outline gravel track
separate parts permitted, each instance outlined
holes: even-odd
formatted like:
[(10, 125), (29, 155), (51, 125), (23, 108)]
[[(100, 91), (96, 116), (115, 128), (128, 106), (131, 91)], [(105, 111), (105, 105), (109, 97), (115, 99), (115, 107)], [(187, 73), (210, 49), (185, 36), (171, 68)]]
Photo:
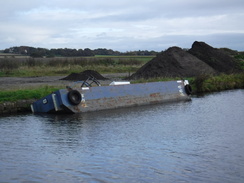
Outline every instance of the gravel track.
[[(29, 89), (42, 86), (51, 86), (64, 87), (72, 83), (72, 81), (60, 80), (61, 79), (65, 77), (66, 76), (43, 76), (39, 77), (0, 77), (0, 89), (1, 91), (6, 90), (26, 89)], [(128, 73), (115, 73), (111, 74), (101, 74), (105, 77), (110, 79), (111, 80), (104, 81), (100, 81), (102, 85), (105, 85), (110, 83), (111, 81), (116, 80), (121, 80), (125, 77), (128, 77)]]

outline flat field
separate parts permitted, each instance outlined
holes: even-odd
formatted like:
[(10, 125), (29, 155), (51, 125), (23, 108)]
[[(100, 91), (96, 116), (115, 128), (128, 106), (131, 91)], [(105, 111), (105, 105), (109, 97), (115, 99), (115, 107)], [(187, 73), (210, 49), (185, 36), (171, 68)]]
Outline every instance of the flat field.
[(150, 60), (156, 56), (96, 56), (94, 57), (65, 57), (43, 58), (0, 58), (0, 77), (4, 77), (8, 76), (15, 77), (24, 77), (47, 76), (58, 76), (67, 75), (71, 73), (77, 73), (82, 72), (86, 70), (94, 70), (100, 73), (132, 73), (139, 69), (143, 65)]

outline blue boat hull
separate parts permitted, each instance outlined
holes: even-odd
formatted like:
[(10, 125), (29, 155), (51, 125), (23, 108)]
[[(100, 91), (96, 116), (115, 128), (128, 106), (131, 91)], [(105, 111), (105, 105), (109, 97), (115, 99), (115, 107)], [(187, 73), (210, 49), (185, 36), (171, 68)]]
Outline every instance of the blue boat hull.
[(186, 81), (169, 81), (165, 82), (157, 82), (134, 84), (130, 84), (107, 86), (88, 87), (84, 87), (72, 89), (62, 89), (55, 92), (35, 102), (31, 106), (33, 113), (48, 112), (64, 112), (79, 113), (83, 112), (94, 111), (117, 108), (123, 107), (143, 105), (159, 103), (179, 101), (190, 100), (190, 90), (189, 86)]

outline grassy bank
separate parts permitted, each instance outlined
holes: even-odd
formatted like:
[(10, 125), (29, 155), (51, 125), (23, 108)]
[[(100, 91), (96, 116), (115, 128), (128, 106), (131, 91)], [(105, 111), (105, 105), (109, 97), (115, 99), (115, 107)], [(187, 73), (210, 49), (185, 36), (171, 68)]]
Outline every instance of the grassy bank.
[(54, 91), (58, 90), (60, 88), (49, 87), (51, 86), (44, 86), (46, 87), (35, 88), (37, 89), (32, 89), (14, 90), (4, 91), (0, 91), (0, 103), (7, 102), (12, 102), (20, 100), (35, 99), (39, 99), (53, 92)]
[(244, 73), (240, 74), (231, 74), (229, 75), (223, 74), (216, 76), (214, 76), (202, 75), (192, 79), (190, 79), (190, 81), (193, 87), (193, 91), (197, 92), (195, 93), (212, 92), (225, 90), (232, 89), (239, 89), (244, 88)]
[[(193, 91), (194, 94), (198, 93), (209, 92), (219, 91), (231, 89), (244, 89), (244, 74), (235, 74), (227, 75), (221, 74), (223, 75), (215, 76), (211, 76), (203, 75), (193, 78), (186, 78), (184, 79), (188, 79), (192, 87)], [(34, 89), (15, 90), (14, 92), (13, 90), (7, 91), (0, 91), (0, 103), (8, 101), (14, 101), (30, 99), (39, 99), (51, 93), (56, 90), (61, 89), (49, 86), (42, 86), (42, 87)], [(140, 80), (132, 81), (132, 83), (139, 83), (146, 82), (161, 81), (178, 80), (181, 78), (151, 78), (153, 79), (144, 80)]]

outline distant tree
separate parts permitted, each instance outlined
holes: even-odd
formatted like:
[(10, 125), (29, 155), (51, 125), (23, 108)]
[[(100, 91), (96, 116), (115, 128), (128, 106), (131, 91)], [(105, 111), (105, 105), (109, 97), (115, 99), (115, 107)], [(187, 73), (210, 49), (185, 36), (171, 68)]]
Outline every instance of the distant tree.
[(88, 48), (85, 48), (84, 51), (84, 56), (94, 56), (94, 54), (92, 50)]
[(44, 56), (40, 53), (38, 52), (34, 52), (29, 55), (34, 58), (42, 57)]
[(88, 48), (83, 49), (79, 49), (61, 48), (53, 49), (37, 48), (26, 46), (20, 46), (18, 47), (13, 47), (3, 50), (4, 53), (12, 53), (28, 55), (34, 57), (45, 57), (43, 56), (49, 57), (60, 56), (64, 57), (81, 56), (85, 56), (104, 55), (127, 55), (131, 56), (136, 55), (155, 55), (158, 53), (154, 51), (143, 50), (133, 51), (122, 52), (111, 50), (113, 49), (100, 48), (93, 50), (92, 50)]
[(2, 52), (5, 53), (10, 53), (10, 49), (6, 49)]

